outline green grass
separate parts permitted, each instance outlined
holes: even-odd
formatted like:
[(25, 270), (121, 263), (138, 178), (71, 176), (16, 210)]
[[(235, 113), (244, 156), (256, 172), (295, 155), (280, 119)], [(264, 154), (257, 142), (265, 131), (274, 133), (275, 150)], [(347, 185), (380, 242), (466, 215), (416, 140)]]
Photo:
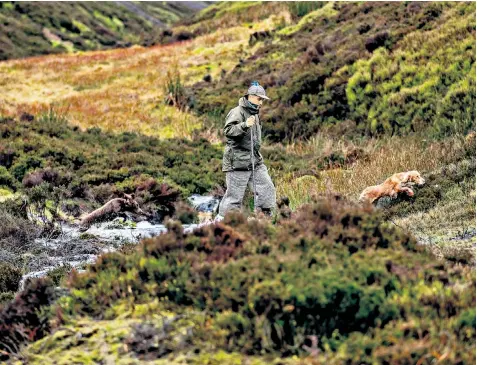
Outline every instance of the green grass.
[(301, 18), (297, 24), (284, 28), (278, 31), (278, 34), (287, 36), (297, 32), (302, 29), (305, 25), (319, 22), (322, 19), (326, 19), (328, 20), (333, 17), (339, 13), (334, 8), (334, 2), (329, 2), (323, 7), (308, 13)]

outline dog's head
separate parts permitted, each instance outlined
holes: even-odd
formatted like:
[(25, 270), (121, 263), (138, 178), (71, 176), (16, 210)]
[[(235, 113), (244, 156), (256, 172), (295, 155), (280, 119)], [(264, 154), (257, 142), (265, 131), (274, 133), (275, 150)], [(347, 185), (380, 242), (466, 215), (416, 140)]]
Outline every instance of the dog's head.
[(124, 202), (124, 207), (129, 210), (136, 213), (140, 214), (144, 214), (138, 203), (135, 199), (135, 194), (130, 194), (122, 193), (121, 196), (125, 201)]
[(420, 186), (424, 184), (425, 183), (425, 179), (422, 177), (418, 171), (414, 170), (415, 171), (410, 171), (406, 173), (406, 177), (405, 182), (414, 183)]

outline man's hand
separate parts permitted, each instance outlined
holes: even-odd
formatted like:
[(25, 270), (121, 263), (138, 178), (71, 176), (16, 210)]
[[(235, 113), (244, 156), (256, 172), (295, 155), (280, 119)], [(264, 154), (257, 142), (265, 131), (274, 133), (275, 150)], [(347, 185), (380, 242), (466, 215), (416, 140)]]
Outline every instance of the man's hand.
[(246, 121), (246, 125), (249, 127), (253, 126), (255, 123), (255, 115), (254, 117), (253, 115), (249, 117)]

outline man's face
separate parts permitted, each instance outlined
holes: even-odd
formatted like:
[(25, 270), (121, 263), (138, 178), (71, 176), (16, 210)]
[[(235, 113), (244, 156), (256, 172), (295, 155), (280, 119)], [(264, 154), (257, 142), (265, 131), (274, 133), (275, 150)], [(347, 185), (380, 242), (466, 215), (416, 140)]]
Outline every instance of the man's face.
[(263, 102), (264, 99), (258, 96), (254, 95), (250, 95), (249, 94), (248, 99), (251, 103), (256, 104), (262, 106)]

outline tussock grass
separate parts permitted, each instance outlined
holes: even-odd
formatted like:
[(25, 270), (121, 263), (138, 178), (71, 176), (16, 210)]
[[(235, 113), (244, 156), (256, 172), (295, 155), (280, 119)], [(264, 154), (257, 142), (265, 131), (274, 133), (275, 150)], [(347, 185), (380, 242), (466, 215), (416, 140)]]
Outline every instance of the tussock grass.
[[(418, 135), (403, 137), (394, 137), (384, 140), (352, 141), (335, 141), (324, 136), (317, 136), (306, 142), (295, 143), (287, 145), (287, 152), (300, 155), (307, 159), (315, 155), (329, 155), (334, 151), (345, 151), (362, 148), (365, 156), (347, 166), (320, 171), (316, 176), (308, 175), (297, 177), (292, 174), (279, 176), (275, 181), (278, 196), (288, 196), (290, 200), (290, 207), (293, 211), (303, 204), (311, 202), (317, 196), (337, 193), (355, 202), (365, 187), (381, 183), (388, 177), (397, 172), (412, 170), (418, 170), (421, 174), (438, 173), (444, 167), (456, 169), (455, 173), (466, 164), (475, 164), (475, 160), (464, 161), (459, 157), (466, 139), (459, 135), (439, 141), (429, 141)], [(475, 249), (476, 239), (475, 226), (476, 202), (475, 177), (462, 180), (443, 191), (441, 200), (434, 206), (423, 211), (420, 204), (415, 208), (411, 206), (410, 213), (400, 217), (390, 217), (391, 222), (401, 228), (410, 232), (438, 258), (458, 262), (475, 264)], [(461, 161), (455, 166), (454, 161)]]
[(363, 149), (364, 157), (359, 159), (351, 165), (322, 171), (315, 177), (297, 178), (291, 174), (278, 178), (276, 183), (278, 196), (285, 195), (289, 196), (292, 208), (310, 200), (313, 195), (327, 192), (341, 194), (352, 200), (356, 200), (362, 190), (368, 186), (379, 184), (394, 173), (403, 171), (416, 170), (423, 173), (432, 171), (444, 165), (464, 143), (462, 137), (454, 137), (441, 141), (432, 141), (424, 139), (419, 135), (403, 137), (393, 137), (386, 139), (371, 139), (353, 142), (340, 140), (337, 141), (324, 136), (317, 136), (306, 142), (300, 142), (289, 144), (286, 148), (287, 152), (300, 155), (307, 159), (311, 156), (329, 155), (332, 151), (340, 151), (345, 153), (354, 149)]
[[(18, 116), (23, 113), (38, 114), (49, 109), (52, 105), (58, 108), (67, 107), (70, 121), (83, 129), (98, 127), (108, 131), (129, 131), (163, 138), (182, 137), (190, 138), (193, 132), (204, 125), (204, 118), (182, 111), (172, 106), (163, 106), (164, 92), (168, 71), (178, 67), (184, 86), (189, 86), (199, 81), (208, 74), (214, 79), (233, 68), (240, 58), (247, 58), (256, 50), (248, 47), (249, 35), (258, 29), (271, 27), (274, 23), (266, 18), (250, 27), (246, 24), (239, 24), (226, 30), (218, 30), (191, 40), (163, 46), (144, 47), (136, 46), (130, 48), (104, 51), (95, 51), (70, 55), (66, 54), (36, 57), (20, 60), (7, 61), (0, 64), (0, 93), (4, 96), (0, 106), (0, 114), (7, 116)], [(275, 13), (269, 13), (275, 19)]]
[(424, 244), (438, 259), (445, 259), (457, 262), (475, 264), (475, 254), (476, 236), (475, 223), (476, 205), (475, 178), (461, 181), (443, 194), (443, 199), (437, 205), (426, 212), (417, 211), (404, 217), (394, 219), (393, 223), (402, 228), (412, 233), (417, 239), (419, 243)]

